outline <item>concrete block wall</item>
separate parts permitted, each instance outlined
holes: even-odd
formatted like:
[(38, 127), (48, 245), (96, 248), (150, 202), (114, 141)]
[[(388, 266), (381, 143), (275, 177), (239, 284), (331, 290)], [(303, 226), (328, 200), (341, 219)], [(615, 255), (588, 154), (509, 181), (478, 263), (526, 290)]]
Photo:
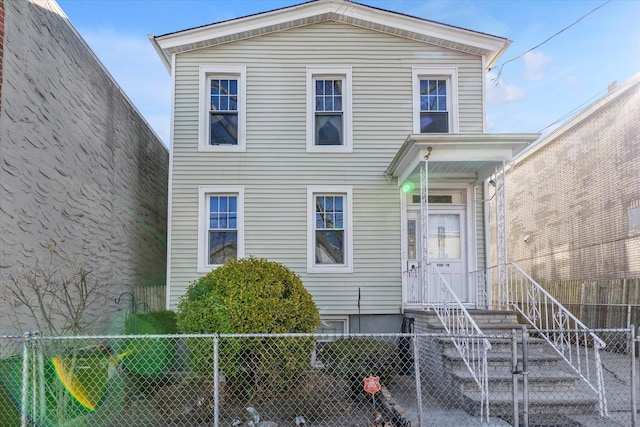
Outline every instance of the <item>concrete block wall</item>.
[(536, 280), (542, 283), (551, 281), (620, 279), (640, 277), (640, 228), (633, 225), (634, 208), (640, 215), (640, 83), (597, 110), (586, 119), (559, 136), (544, 147), (516, 165), (507, 175), (507, 203), (509, 260), (517, 263)]
[[(117, 309), (127, 308), (128, 302), (116, 307), (113, 299), (139, 282), (165, 281), (166, 261), (168, 151), (78, 34), (55, 2), (50, 0), (5, 1), (4, 38), (0, 125), (0, 280), (6, 281), (10, 274), (23, 269), (29, 270), (47, 258), (50, 246), (79, 264), (94, 270), (93, 276), (100, 280), (109, 296), (106, 304), (98, 309), (103, 312), (101, 328), (106, 328)], [(0, 334), (12, 328), (5, 315), (1, 317)], [(29, 328), (28, 322), (20, 327)]]

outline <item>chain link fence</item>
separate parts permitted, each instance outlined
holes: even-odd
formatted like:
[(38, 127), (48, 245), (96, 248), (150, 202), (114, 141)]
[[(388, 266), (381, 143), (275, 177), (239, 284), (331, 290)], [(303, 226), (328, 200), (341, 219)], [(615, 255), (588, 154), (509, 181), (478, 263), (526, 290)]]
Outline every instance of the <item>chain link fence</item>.
[[(279, 426), (457, 426), (492, 425), (571, 426), (634, 425), (638, 383), (633, 374), (637, 339), (631, 329), (593, 330), (608, 346), (599, 352), (606, 391), (606, 418), (600, 417), (598, 397), (562, 357), (531, 331), (486, 336), (492, 347), (487, 353), (486, 383), (473, 377), (447, 334), (304, 335), (151, 335), (72, 337), (0, 336), (0, 393), (0, 425), (13, 426)], [(489, 395), (489, 414), (482, 414), (483, 386)], [(594, 358), (583, 363), (597, 363)]]

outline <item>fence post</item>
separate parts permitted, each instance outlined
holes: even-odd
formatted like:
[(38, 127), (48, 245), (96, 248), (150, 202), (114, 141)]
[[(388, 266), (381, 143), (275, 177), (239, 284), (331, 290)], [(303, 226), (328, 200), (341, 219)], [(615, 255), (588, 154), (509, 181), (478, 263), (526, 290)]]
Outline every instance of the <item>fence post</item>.
[(515, 328), (511, 330), (511, 341), (512, 371), (512, 392), (513, 414), (513, 427), (519, 427), (519, 419), (518, 396), (518, 371), (517, 366), (518, 362), (517, 355), (517, 340)]
[(219, 354), (219, 336), (216, 334), (213, 339), (214, 339), (214, 402), (214, 427), (218, 427), (219, 425), (219, 362), (218, 358)]
[(522, 327), (522, 372), (521, 372), (523, 379), (522, 381), (523, 385), (523, 423), (524, 427), (529, 427), (529, 421), (528, 417), (529, 407), (528, 384), (528, 333), (527, 328), (524, 324)]
[(27, 427), (27, 411), (28, 389), (28, 347), (29, 332), (25, 332), (23, 335), (23, 351), (22, 364), (21, 405), (21, 427)]
[(631, 425), (635, 427), (637, 426), (637, 406), (636, 385), (637, 381), (636, 372), (635, 350), (636, 344), (636, 338), (634, 335), (635, 329), (634, 325), (630, 325), (629, 334), (631, 339), (630, 340), (631, 370), (630, 374), (631, 378)]
[(414, 367), (416, 386), (416, 396), (418, 412), (418, 425), (423, 427), (423, 415), (421, 389), (421, 377), (420, 364), (419, 351), (418, 338), (415, 332), (413, 334), (414, 365)]

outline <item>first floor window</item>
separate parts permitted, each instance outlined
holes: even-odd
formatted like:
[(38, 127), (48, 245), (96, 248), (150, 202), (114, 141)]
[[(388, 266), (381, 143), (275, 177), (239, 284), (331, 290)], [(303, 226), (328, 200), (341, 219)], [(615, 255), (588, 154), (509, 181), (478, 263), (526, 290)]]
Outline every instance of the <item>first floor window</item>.
[(200, 212), (198, 272), (206, 272), (224, 263), (242, 257), (244, 252), (243, 237), (243, 188), (200, 187)]
[(345, 271), (352, 271), (351, 260), (352, 249), (351, 214), (351, 188), (337, 187), (330, 191), (325, 191), (321, 188), (309, 188), (310, 231), (309, 242), (309, 270), (314, 271), (338, 272)]
[(238, 237), (238, 213), (237, 204), (238, 200), (236, 195), (210, 195), (208, 198), (209, 207), (208, 222), (208, 264), (213, 265), (221, 264), (237, 259)]
[(315, 260), (316, 264), (344, 264), (344, 253), (345, 249), (344, 232), (344, 195), (315, 195), (316, 210), (315, 215)]

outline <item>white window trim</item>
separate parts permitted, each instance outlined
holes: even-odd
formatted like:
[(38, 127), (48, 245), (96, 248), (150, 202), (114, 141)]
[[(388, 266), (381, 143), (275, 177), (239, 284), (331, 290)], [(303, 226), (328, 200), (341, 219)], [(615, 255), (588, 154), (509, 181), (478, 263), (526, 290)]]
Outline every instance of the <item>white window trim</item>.
[[(306, 146), (307, 152), (352, 152), (353, 148), (352, 121), (352, 67), (307, 67), (306, 80), (307, 111), (306, 130)], [(345, 82), (343, 89), (343, 102), (344, 138), (343, 145), (337, 146), (324, 146), (315, 145), (315, 88), (314, 79), (319, 77), (324, 78), (343, 78)]]
[[(227, 67), (213, 66), (199, 66), (199, 126), (198, 151), (203, 152), (242, 152), (246, 151), (246, 66), (231, 66)], [(211, 145), (209, 139), (209, 107), (210, 99), (207, 90), (209, 86), (209, 77), (217, 77), (238, 78), (238, 141), (237, 145)]]
[[(351, 186), (307, 186), (307, 273), (353, 273), (353, 224), (352, 193), (353, 191)], [(346, 246), (344, 264), (340, 265), (319, 265), (315, 263), (315, 208), (314, 194), (339, 194), (345, 196), (344, 229), (346, 236), (345, 242)]]
[(320, 316), (321, 320), (321, 324), (324, 321), (343, 321), (344, 323), (343, 333), (345, 334), (349, 333), (349, 316), (343, 315), (322, 315)]
[(217, 264), (208, 264), (207, 211), (207, 203), (208, 195), (237, 195), (237, 208), (238, 212), (237, 225), (237, 259), (244, 258), (244, 187), (210, 186), (199, 186), (198, 191), (198, 250), (197, 273), (207, 273), (221, 265)]
[(449, 133), (459, 133), (459, 115), (458, 92), (458, 68), (452, 68), (416, 67), (412, 67), (412, 73), (413, 95), (413, 133), (421, 133), (420, 124), (420, 80), (429, 79), (438, 79), (447, 80), (448, 84), (447, 102), (447, 106), (449, 113)]

